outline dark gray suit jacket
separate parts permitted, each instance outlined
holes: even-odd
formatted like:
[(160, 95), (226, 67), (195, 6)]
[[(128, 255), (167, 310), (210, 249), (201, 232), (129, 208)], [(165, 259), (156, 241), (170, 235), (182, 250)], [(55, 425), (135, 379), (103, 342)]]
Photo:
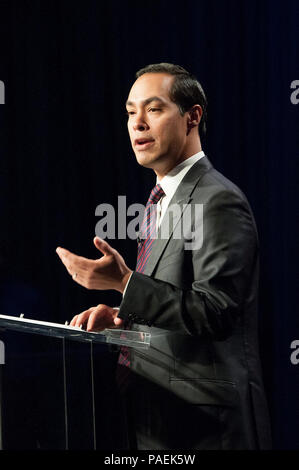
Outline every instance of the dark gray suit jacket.
[[(144, 274), (134, 272), (120, 307), (119, 317), (134, 322), (133, 329), (148, 330), (152, 335), (150, 350), (131, 350), (131, 370), (157, 387), (182, 401), (192, 409), (217, 410), (218, 424), (217, 448), (241, 448), (250, 449), (270, 447), (270, 435), (267, 408), (261, 374), (257, 336), (258, 261), (258, 239), (254, 219), (247, 200), (239, 188), (214, 169), (206, 156), (191, 167), (179, 186), (162, 221), (160, 232), (164, 232), (174, 204), (178, 204), (182, 209), (181, 215), (175, 210), (173, 227), (183, 222), (183, 208), (190, 213), (184, 220), (191, 222), (190, 229), (198, 235), (197, 246), (187, 250), (186, 239), (178, 237), (176, 228), (167, 238), (154, 240), (151, 255)], [(190, 443), (193, 448), (202, 448), (202, 433)], [(203, 206), (203, 218), (195, 218)], [(215, 448), (210, 439), (207, 448)], [(151, 407), (158, 406), (151, 400)], [(182, 437), (187, 429), (181, 429)]]

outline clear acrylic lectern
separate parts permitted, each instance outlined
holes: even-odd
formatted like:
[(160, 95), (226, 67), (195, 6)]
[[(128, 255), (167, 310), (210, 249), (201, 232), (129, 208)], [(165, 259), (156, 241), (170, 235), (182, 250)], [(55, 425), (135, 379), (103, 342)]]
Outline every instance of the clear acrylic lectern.
[[(49, 336), (62, 339), (63, 369), (64, 391), (64, 405), (65, 449), (69, 449), (68, 426), (68, 415), (67, 396), (66, 373), (65, 340), (72, 340), (82, 342), (87, 342), (90, 344), (91, 384), (91, 395), (93, 414), (93, 448), (96, 449), (95, 401), (94, 384), (93, 349), (93, 343), (103, 343), (121, 346), (124, 345), (131, 348), (146, 349), (150, 347), (150, 340), (151, 336), (148, 332), (120, 329), (107, 329), (101, 332), (86, 332), (83, 328), (71, 326), (67, 324), (61, 324), (42, 321), (25, 318), (22, 313), (20, 317), (7, 315), (0, 315), (0, 330), (12, 330), (26, 333)], [(5, 366), (4, 353), (3, 349), (3, 359), (0, 365), (0, 449), (3, 449), (2, 430), (3, 430), (2, 413), (2, 391), (1, 374)]]

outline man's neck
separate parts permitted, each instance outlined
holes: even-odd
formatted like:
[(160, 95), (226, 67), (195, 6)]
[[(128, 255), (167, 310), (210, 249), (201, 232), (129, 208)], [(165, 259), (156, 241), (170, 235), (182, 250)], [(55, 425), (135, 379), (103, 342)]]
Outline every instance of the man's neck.
[(184, 161), (203, 150), (199, 142), (199, 145), (189, 150), (187, 154), (186, 152), (185, 155), (181, 157), (177, 160), (169, 163), (158, 169), (154, 169), (155, 172), (158, 180), (161, 181), (163, 177), (167, 175), (173, 169)]

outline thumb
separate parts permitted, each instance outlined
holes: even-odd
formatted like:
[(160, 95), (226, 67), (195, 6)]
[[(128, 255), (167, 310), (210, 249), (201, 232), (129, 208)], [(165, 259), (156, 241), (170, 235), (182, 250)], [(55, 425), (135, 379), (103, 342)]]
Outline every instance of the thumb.
[(117, 326), (121, 326), (123, 324), (124, 320), (120, 318), (116, 317), (114, 319), (114, 324)]
[(94, 237), (94, 241), (93, 239), (94, 244), (99, 251), (101, 251), (101, 253), (105, 255), (109, 255), (113, 254), (113, 249), (107, 242), (102, 239), (101, 239), (98, 237)]

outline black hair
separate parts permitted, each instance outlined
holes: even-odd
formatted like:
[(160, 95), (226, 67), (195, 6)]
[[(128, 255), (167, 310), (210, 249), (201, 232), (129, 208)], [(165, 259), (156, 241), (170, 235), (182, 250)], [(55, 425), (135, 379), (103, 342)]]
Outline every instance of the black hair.
[(196, 104), (199, 104), (202, 109), (202, 116), (199, 125), (199, 134), (202, 135), (206, 133), (207, 109), (207, 100), (205, 94), (201, 85), (198, 81), (195, 76), (190, 73), (181, 66), (168, 63), (160, 63), (156, 64), (150, 64), (137, 71), (136, 78), (138, 78), (144, 74), (149, 73), (166, 73), (175, 76), (170, 92), (170, 98), (178, 107), (182, 116)]

